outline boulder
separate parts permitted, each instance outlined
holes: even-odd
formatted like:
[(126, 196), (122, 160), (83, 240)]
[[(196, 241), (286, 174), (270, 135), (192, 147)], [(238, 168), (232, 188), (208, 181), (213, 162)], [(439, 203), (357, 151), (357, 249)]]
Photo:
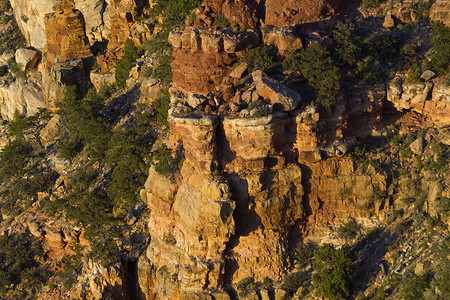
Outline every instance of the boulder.
[(156, 79), (152, 78), (147, 78), (149, 79), (144, 80), (141, 85), (140, 88), (141, 93), (141, 97), (140, 101), (144, 101), (145, 103), (150, 104), (157, 100), (161, 99), (164, 96), (162, 92), (162, 88), (161, 86)]
[(436, 73), (430, 70), (427, 70), (423, 72), (420, 78), (424, 79), (425, 80), (429, 80), (433, 79), (436, 75)]
[(450, 26), (450, 1), (446, 0), (436, 0), (431, 7), (430, 12), (430, 19), (434, 21), (442, 21), (446, 26)]
[(261, 71), (254, 71), (252, 75), (256, 87), (256, 91), (258, 95), (266, 99), (269, 99), (272, 104), (277, 108), (277, 106), (281, 106), (285, 111), (291, 111), (297, 107), (301, 100), (301, 96), (296, 92), (282, 84), (276, 80), (269, 78), (266, 74)]
[(115, 74), (113, 73), (99, 73), (91, 72), (90, 74), (90, 78), (91, 82), (98, 91), (102, 85), (111, 85), (115, 84), (116, 80), (115, 79)]
[(35, 50), (23, 48), (20, 48), (16, 50), (15, 55), (15, 59), (18, 64), (22, 65), (25, 71), (31, 70), (32, 69), (36, 66), (39, 60), (39, 53)]
[(198, 94), (191, 94), (187, 97), (186, 101), (189, 106), (193, 108), (195, 108), (207, 101), (207, 99), (205, 96)]
[(57, 114), (52, 117), (48, 123), (41, 131), (39, 135), (41, 142), (45, 145), (47, 144), (51, 141), (58, 136), (59, 132), (60, 116)]
[(247, 63), (243, 62), (235, 69), (230, 73), (230, 75), (232, 78), (236, 78), (238, 79), (242, 78), (242, 77), (244, 73), (247, 69), (248, 65)]
[(418, 276), (419, 276), (423, 275), (424, 271), (424, 265), (423, 263), (419, 263), (415, 266), (414, 270), (414, 274)]
[(388, 13), (385, 17), (383, 25), (384, 28), (389, 28), (387, 29), (395, 27), (395, 23), (394, 19), (391, 14), (392, 13)]
[(280, 53), (284, 53), (288, 51), (295, 51), (301, 49), (303, 45), (301, 38), (297, 35), (293, 26), (274, 28), (270, 26), (267, 26), (262, 29), (263, 35), (263, 40), (266, 45), (273, 46), (277, 47), (277, 48)]
[(42, 237), (42, 231), (38, 223), (31, 221), (28, 224), (28, 228), (31, 234), (34, 236), (38, 238)]
[(437, 138), (440, 142), (448, 146), (450, 146), (450, 129), (443, 129), (439, 134)]
[(419, 155), (423, 153), (424, 149), (424, 141), (423, 137), (419, 137), (412, 143), (411, 143), (409, 147), (414, 154)]

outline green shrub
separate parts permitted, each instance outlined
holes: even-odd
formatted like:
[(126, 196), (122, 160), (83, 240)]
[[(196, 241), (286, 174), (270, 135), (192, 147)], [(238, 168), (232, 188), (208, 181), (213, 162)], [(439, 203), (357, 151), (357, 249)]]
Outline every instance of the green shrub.
[(281, 287), (285, 290), (292, 295), (300, 288), (309, 277), (306, 272), (295, 272), (297, 273), (290, 274), (284, 277), (283, 282)]
[(273, 284), (273, 280), (267, 276), (263, 278), (263, 285), (268, 286), (272, 285)]
[(28, 129), (33, 125), (30, 119), (25, 117), (21, 115), (19, 111), (16, 109), (13, 116), (13, 120), (11, 120), (9, 126), (8, 133), (10, 136), (14, 136), (18, 138), (23, 138), (24, 132), (24, 131)]
[(10, 142), (1, 150), (0, 155), (0, 179), (3, 180), (8, 177), (22, 177), (27, 171), (27, 166), (33, 157), (33, 146), (28, 142), (18, 139)]
[(402, 46), (402, 42), (400, 38), (397, 34), (387, 31), (383, 31), (379, 32), (375, 32), (363, 41), (364, 52), (373, 57), (374, 61), (385, 64), (392, 63), (397, 63), (400, 55), (400, 51)]
[(230, 24), (224, 15), (220, 13), (217, 13), (214, 20), (214, 25), (221, 27), (228, 27)]
[(268, 74), (274, 73), (276, 67), (275, 62), (275, 57), (276, 53), (275, 48), (265, 45), (254, 48), (251, 48), (244, 50), (243, 55), (240, 62), (246, 62), (248, 65), (248, 70), (253, 71), (260, 70)]
[(21, 48), (26, 46), (26, 41), (19, 28), (14, 18), (4, 17), (1, 20), (8, 21), (10, 25), (5, 28), (0, 34), (0, 55), (4, 53), (9, 53), (13, 54), (17, 48)]
[(294, 258), (299, 266), (303, 267), (308, 264), (307, 263), (311, 261), (311, 260), (314, 256), (314, 252), (316, 247), (314, 244), (306, 244), (300, 243), (297, 247), (295, 251)]
[(403, 299), (408, 300), (423, 299), (423, 294), (426, 289), (430, 287), (432, 276), (429, 272), (424, 274), (419, 276), (410, 274), (405, 276), (402, 281), (402, 287), (401, 294)]
[(239, 281), (238, 280), (237, 287), (239, 289), (244, 289), (248, 288), (252, 285), (254, 284), (254, 279), (252, 277), (249, 277), (242, 279)]
[(139, 192), (146, 180), (148, 172), (148, 165), (145, 158), (149, 155), (150, 144), (152, 141), (147, 134), (133, 130), (128, 131), (122, 128), (119, 128), (114, 131), (109, 143), (109, 150), (104, 161), (113, 167), (108, 185), (108, 195), (111, 199), (115, 199), (115, 204), (129, 208), (133, 208), (139, 199)]
[(384, 1), (380, 0), (362, 0), (361, 4), (363, 8), (367, 9), (371, 9), (378, 8), (381, 4)]
[(415, 10), (416, 16), (416, 20), (418, 20), (419, 21), (429, 17), (429, 12), (432, 4), (431, 2), (419, 1), (418, 2), (409, 4), (408, 6), (413, 9)]
[(356, 220), (350, 217), (347, 221), (342, 223), (338, 229), (338, 234), (339, 236), (347, 241), (356, 238), (360, 230), (360, 227)]
[(164, 31), (157, 32), (156, 34), (152, 35), (151, 39), (147, 40), (144, 44), (144, 49), (147, 53), (151, 54), (154, 53), (158, 53), (166, 55), (170, 55), (172, 52), (172, 45), (169, 43), (168, 38), (170, 31), (166, 30), (162, 30)]
[(437, 202), (437, 206), (439, 213), (446, 215), (449, 213), (450, 209), (450, 198), (446, 197), (441, 197), (443, 198), (439, 198)]
[(8, 75), (8, 68), (5, 64), (4, 66), (1, 66), (0, 69), (0, 77), (2, 77), (6, 75), (7, 73)]
[(163, 96), (159, 103), (158, 107), (157, 108), (157, 124), (163, 128), (163, 129), (167, 129), (169, 128), (168, 117), (168, 111), (170, 107), (170, 95), (168, 89), (164, 89), (163, 91), (162, 89)]
[[(92, 160), (100, 160), (108, 149), (108, 143), (111, 133), (107, 126), (107, 117), (101, 112), (104, 108), (106, 99), (111, 95), (113, 89), (101, 89), (97, 94), (96, 88), (91, 88), (84, 99), (78, 98), (75, 92), (75, 88), (72, 87), (67, 89), (63, 100), (58, 104), (60, 109), (58, 112), (62, 117), (62, 123), (68, 132), (68, 137), (64, 137), (61, 141), (63, 145), (59, 146), (62, 150), (61, 154), (66, 157), (70, 157), (79, 149), (77, 143), (81, 142), (85, 151)], [(67, 145), (63, 143), (68, 140)]]
[(88, 257), (92, 258), (96, 260), (100, 261), (103, 266), (108, 266), (118, 261), (118, 249), (115, 241), (112, 239), (110, 234), (105, 234), (105, 236), (100, 238), (95, 238), (93, 241), (92, 250), (89, 254)]
[(138, 48), (129, 40), (125, 41), (125, 46), (123, 56), (117, 61), (116, 66), (115, 79), (116, 77), (116, 84), (119, 89), (122, 89), (126, 87), (126, 82), (129, 76), (129, 72), (135, 65), (136, 60), (140, 57), (140, 52)]
[(12, 8), (10, 3), (9, 0), (2, 0), (0, 3), (0, 11), (3, 12), (9, 12)]
[(309, 49), (300, 52), (299, 68), (303, 75), (308, 81), (309, 84), (315, 89), (316, 97), (316, 101), (323, 106), (327, 107), (333, 104), (337, 101), (337, 95), (340, 88), (340, 81), (341, 75), (338, 67), (334, 65), (329, 52), (324, 47), (324, 46), (318, 43), (313, 43), (307, 48)]
[(201, 0), (156, 0), (151, 10), (151, 14), (155, 17), (162, 16), (163, 20), (163, 28), (170, 31), (177, 27), (183, 27), (186, 19), (191, 13), (193, 9), (201, 5), (203, 1)]
[(171, 83), (173, 75), (172, 70), (170, 65), (173, 59), (174, 58), (170, 55), (163, 55), (159, 57), (157, 66), (153, 72), (153, 77), (159, 80), (163, 84), (167, 85)]
[(61, 139), (58, 141), (55, 149), (59, 157), (63, 159), (70, 160), (74, 158), (82, 149), (82, 144), (80, 140), (73, 140), (68, 137), (64, 137), (66, 138)]
[(301, 66), (300, 62), (301, 58), (301, 55), (299, 51), (295, 51), (297, 52), (291, 52), (282, 62), (282, 68), (286, 70), (300, 71), (301, 70)]
[(417, 50), (413, 45), (407, 44), (401, 50), (401, 62), (403, 69), (408, 69), (419, 65), (420, 62), (419, 62)]
[(10, 70), (13, 75), (17, 78), (19, 78), (23, 80), (26, 80), (27, 76), (25, 71), (24, 71), (22, 66), (15, 61), (13, 57), (8, 60), (8, 64), (10, 65)]
[(61, 270), (55, 274), (58, 280), (62, 285), (65, 290), (69, 291), (72, 287), (77, 281), (77, 278), (82, 269), (81, 258), (81, 246), (75, 246), (74, 249), (76, 254), (71, 256), (67, 255), (64, 256), (61, 261), (65, 267)]
[(68, 214), (68, 218), (76, 221), (82, 225), (87, 229), (87, 232), (92, 232), (92, 230), (99, 228), (104, 224), (109, 224), (111, 220), (110, 218), (110, 214), (112, 207), (110, 201), (104, 197), (98, 194), (86, 193), (82, 198), (72, 202), (77, 204), (69, 209)]
[(418, 66), (416, 65), (412, 65), (414, 66), (411, 66), (407, 74), (406, 81), (412, 83), (419, 83), (420, 81), (421, 72)]
[(265, 102), (262, 100), (252, 101), (248, 106), (248, 111), (253, 111), (253, 116), (258, 118), (259, 117), (263, 117), (268, 115)]
[[(30, 237), (23, 234), (9, 236), (5, 235), (0, 236), (0, 294), (5, 295), (8, 290), (15, 291), (10, 287), (19, 284), (24, 285), (31, 294), (35, 293), (45, 281), (45, 271), (42, 270), (38, 271), (39, 264), (34, 257), (44, 255), (41, 245), (36, 241)], [(24, 297), (23, 293), (21, 296), (15, 295), (20, 298)]]
[[(432, 295), (435, 297), (429, 297), (432, 299), (445, 299), (441, 296), (446, 296), (450, 295), (450, 264), (448, 259), (443, 259), (443, 262), (437, 266), (437, 269), (431, 282), (431, 285), (427, 293)], [(425, 284), (427, 279), (426, 275), (421, 281), (425, 281)], [(448, 246), (446, 251), (448, 253)], [(444, 252), (445, 254), (445, 249)]]
[(352, 23), (344, 24), (346, 23), (338, 23), (335, 28), (333, 32), (333, 38), (337, 44), (335, 48), (336, 51), (342, 60), (350, 64), (350, 65), (354, 65), (359, 61), (361, 54), (361, 42), (359, 37), (355, 31), (355, 25)]
[(356, 74), (361, 78), (367, 83), (369, 84), (373, 84), (381, 82), (383, 78), (382, 74), (380, 70), (375, 64), (374, 58), (371, 56), (367, 56), (364, 60), (357, 63), (357, 67)]
[(314, 254), (314, 262), (313, 267), (316, 272), (313, 276), (313, 282), (319, 294), (324, 296), (331, 300), (346, 299), (350, 296), (350, 284), (352, 276), (352, 260), (350, 257), (350, 253), (346, 246), (336, 250), (331, 244), (323, 244)]
[(432, 33), (432, 40), (433, 48), (434, 52), (431, 58), (431, 66), (433, 70), (439, 74), (443, 75), (448, 71), (450, 63), (450, 28), (446, 27), (442, 22), (438, 21), (433, 24)]
[(52, 186), (54, 182), (54, 174), (50, 172), (41, 172), (31, 176), (28, 178), (29, 188), (29, 192), (31, 196), (37, 197), (37, 193), (40, 192), (47, 192)]
[(153, 73), (153, 69), (150, 67), (146, 65), (143, 65), (141, 68), (140, 72), (139, 74), (140, 78), (146, 78), (150, 77)]
[(167, 146), (166, 144), (162, 144), (158, 150), (153, 154), (153, 159), (157, 161), (155, 165), (155, 169), (159, 174), (170, 177), (172, 175), (180, 168), (183, 161), (183, 157), (173, 157), (172, 152)]

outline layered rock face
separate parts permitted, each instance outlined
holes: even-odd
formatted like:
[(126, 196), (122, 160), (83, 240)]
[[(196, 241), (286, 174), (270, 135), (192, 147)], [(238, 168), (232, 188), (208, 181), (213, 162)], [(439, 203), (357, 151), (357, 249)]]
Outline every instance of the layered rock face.
[[(151, 289), (163, 298), (161, 291), (177, 291), (187, 294), (208, 289), (220, 288), (223, 284), (239, 278), (254, 276), (260, 279), (269, 274), (282, 274), (285, 264), (283, 257), (286, 247), (287, 231), (279, 230), (294, 225), (294, 220), (301, 218), (303, 214), (301, 202), (303, 193), (300, 167), (296, 165), (285, 167), (286, 159), (282, 153), (288, 141), (282, 135), (288, 123), (283, 115), (254, 120), (238, 119), (225, 119), (222, 124), (218, 117), (198, 116), (179, 116), (172, 111), (170, 117), (172, 143), (181, 141), (185, 151), (186, 159), (181, 170), (180, 177), (176, 182), (171, 182), (151, 169), (144, 193), (152, 212), (149, 228), (153, 238), (146, 255), (155, 270), (165, 266), (169, 274), (177, 273), (176, 281), (182, 286), (179, 290), (160, 277)], [(220, 175), (214, 175), (218, 169), (228, 170)], [(164, 294), (170, 298), (176, 296)], [(274, 144), (278, 138), (283, 138)]]
[(450, 87), (444, 83), (443, 79), (434, 79), (436, 80), (417, 83), (409, 83), (405, 82), (402, 84), (394, 81), (390, 84), (388, 94), (388, 100), (391, 101), (398, 110), (412, 110), (424, 115), (429, 118), (438, 125), (443, 126), (448, 126), (450, 123)]
[[(279, 280), (289, 267), (286, 257), (291, 248), (296, 245), (300, 237), (320, 242), (333, 241), (334, 233), (328, 229), (330, 224), (339, 224), (351, 215), (371, 227), (382, 215), (383, 204), (368, 206), (377, 190), (386, 191), (386, 177), (382, 174), (378, 176), (360, 175), (355, 172), (352, 161), (335, 158), (325, 160), (321, 158), (343, 155), (347, 149), (345, 142), (354, 138), (357, 131), (362, 135), (372, 131), (380, 118), (386, 95), (383, 87), (369, 89), (361, 87), (354, 90), (346, 104), (332, 112), (312, 106), (286, 107), (263, 117), (217, 116), (200, 112), (184, 113), (180, 106), (169, 111), (170, 143), (174, 149), (182, 145), (186, 159), (178, 177), (172, 180), (159, 175), (152, 168), (142, 196), (147, 202), (152, 212), (149, 228), (152, 239), (145, 257), (139, 262), (141, 271), (140, 284), (144, 294), (151, 298), (189, 299), (193, 297), (219, 296), (214, 290), (248, 277), (261, 281), (266, 276)], [(275, 88), (272, 92), (281, 97), (285, 93)], [(357, 118), (361, 121), (351, 125), (349, 118)], [(155, 276), (149, 276), (149, 269), (157, 271)], [(262, 90), (259, 95), (272, 96)], [(167, 274), (173, 274), (170, 280)]]
[[(44, 53), (39, 69), (42, 74), (43, 88), (47, 106), (51, 107), (56, 100), (61, 99), (64, 86), (76, 85), (79, 91), (83, 92), (89, 81), (89, 72), (94, 62), (91, 50), (96, 51), (104, 47), (104, 42), (107, 41), (107, 53), (98, 59), (101, 71), (105, 72), (114, 73), (113, 66), (122, 53), (124, 42), (129, 38), (137, 44), (141, 44), (151, 36), (151, 27), (147, 23), (135, 21), (147, 2), (141, 1), (69, 0), (62, 1), (50, 0), (43, 1), (11, 0), (15, 17), (29, 45)], [(110, 79), (105, 81), (111, 83)]]
[(298, 49), (304, 45), (294, 27), (279, 29), (268, 27), (262, 38), (253, 29), (237, 33), (226, 29), (189, 27), (171, 32), (169, 40), (174, 47), (172, 69), (174, 74), (171, 95), (172, 108), (169, 112), (170, 144), (173, 149), (183, 148), (186, 159), (178, 176), (172, 180), (161, 176), (152, 168), (142, 195), (152, 212), (149, 228), (152, 239), (146, 254), (139, 262), (141, 288), (148, 298), (192, 299), (189, 297), (222, 297), (218, 289), (231, 286), (243, 278), (251, 277), (260, 282), (266, 276), (280, 280), (289, 267), (286, 257), (300, 239), (337, 243), (336, 233), (330, 230), (351, 216), (367, 226), (374, 226), (390, 208), (388, 203), (372, 203), (378, 193), (387, 193), (387, 175), (369, 175), (356, 172), (353, 160), (341, 159), (355, 138), (373, 134), (381, 119), (386, 100), (386, 86), (355, 86), (331, 109), (305, 104), (298, 92), (258, 71), (248, 75), (247, 64), (241, 64), (232, 70), (240, 51), (264, 42), (277, 47), (280, 52)]
[[(134, 1), (130, 0), (126, 1), (98, 0), (72, 0), (75, 9), (81, 13), (86, 24), (86, 32), (90, 45), (107, 40), (111, 43), (110, 47), (115, 47), (126, 39), (125, 35), (129, 34), (134, 25), (137, 14), (144, 6), (144, 1)], [(44, 21), (45, 15), (54, 11), (55, 5), (59, 5), (61, 1), (53, 0), (46, 0), (42, 1), (32, 0), (12, 0), (11, 4), (13, 8), (16, 19), (30, 46), (43, 50), (49, 41), (52, 41), (47, 34)]]
[(314, 22), (332, 15), (340, 11), (343, 3), (342, 0), (310, 0), (306, 1), (284, 0), (269, 0), (265, 1), (249, 0), (207, 0), (204, 4), (205, 7), (210, 8), (215, 12), (221, 14), (229, 21), (245, 28), (251, 28), (255, 27), (261, 23), (267, 25), (280, 27), (303, 23)]
[(185, 92), (196, 93), (206, 95), (213, 92), (218, 88), (226, 89), (229, 84), (226, 77), (231, 73), (232, 66), (236, 61), (236, 57), (235, 53), (259, 43), (259, 38), (258, 33), (254, 30), (250, 30), (240, 33), (236, 33), (231, 30), (197, 29), (188, 27), (183, 31), (175, 31), (170, 34), (169, 40), (175, 48), (173, 53), (174, 59), (171, 65), (173, 72), (173, 83), (175, 88)]
[(50, 66), (57, 62), (62, 62), (87, 57), (92, 55), (87, 37), (85, 33), (85, 25), (83, 15), (79, 10), (75, 10), (72, 1), (64, 1), (54, 7), (54, 12), (45, 15), (45, 31), (47, 38), (47, 43), (44, 52), (46, 57), (46, 61)]

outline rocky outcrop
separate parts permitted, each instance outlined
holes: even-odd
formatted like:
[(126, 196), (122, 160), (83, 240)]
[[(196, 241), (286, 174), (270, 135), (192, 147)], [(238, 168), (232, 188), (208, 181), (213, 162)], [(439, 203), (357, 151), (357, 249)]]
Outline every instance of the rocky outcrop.
[(258, 95), (264, 98), (270, 100), (271, 104), (273, 104), (275, 109), (281, 109), (287, 111), (291, 111), (295, 109), (299, 104), (301, 100), (301, 96), (296, 92), (288, 88), (277, 81), (268, 77), (268, 76), (261, 71), (256, 71), (252, 73), (253, 80), (255, 84)]
[(54, 12), (46, 15), (45, 18), (45, 31), (47, 39), (47, 44), (45, 50), (46, 63), (51, 66), (56, 62), (63, 62), (87, 57), (92, 55), (87, 37), (85, 33), (85, 29), (84, 18), (80, 11), (74, 9), (74, 4), (70, 1), (65, 1), (54, 7)]
[(436, 0), (432, 5), (430, 11), (430, 19), (436, 21), (442, 21), (446, 26), (450, 26), (450, 4), (448, 1), (444, 0)]
[(16, 50), (15, 54), (15, 58), (16, 62), (22, 66), (25, 71), (28, 71), (34, 68), (37, 64), (39, 60), (39, 54), (37, 51), (30, 49), (21, 48)]
[(44, 18), (47, 13), (51, 13), (53, 10), (53, 6), (58, 2), (55, 0), (36, 0), (32, 1), (26, 0), (11, 0), (11, 5), (13, 8), (15, 18), (29, 45), (38, 49), (43, 50), (47, 43), (47, 37), (45, 31)]
[(259, 23), (279, 27), (310, 22), (314, 22), (318, 20), (340, 12), (342, 4), (342, 0), (310, 0), (306, 1), (282, 0), (269, 0), (265, 1), (245, 0), (208, 0), (203, 4), (206, 6), (199, 10), (198, 18), (204, 22), (195, 22), (196, 27), (207, 26), (213, 25), (210, 21), (205, 21), (204, 15), (207, 15), (210, 10), (223, 15), (229, 22), (243, 28), (253, 28), (259, 25)]
[(84, 18), (85, 22), (85, 30), (88, 37), (91, 45), (92, 45), (97, 41), (101, 42), (106, 36), (105, 32), (104, 15), (107, 5), (106, 1), (102, 0), (76, 0), (75, 3), (75, 9), (81, 12)]
[[(139, 15), (142, 10), (146, 1), (133, 1), (129, 0), (120, 2), (109, 0), (69, 0), (77, 11), (82, 15), (85, 22), (85, 29), (90, 45), (106, 40), (110, 40), (109, 47), (114, 48), (121, 45), (125, 41), (127, 37), (133, 38), (137, 42), (145, 40), (150, 36), (135, 25), (138, 13)], [(54, 7), (60, 5), (61, 1), (53, 0), (46, 0), (42, 1), (32, 0), (12, 0), (11, 4), (14, 10), (14, 14), (18, 24), (25, 36), (30, 46), (43, 50), (50, 39), (45, 30), (44, 19), (45, 15), (54, 11)]]
[[(373, 226), (383, 215), (385, 204), (372, 201), (376, 193), (386, 192), (386, 176), (382, 174), (360, 174), (356, 172), (352, 161), (339, 158), (323, 159), (329, 157), (339, 157), (347, 151), (346, 141), (374, 130), (381, 113), (386, 94), (384, 87), (356, 87), (348, 100), (327, 111), (313, 106), (300, 107), (290, 106), (287, 111), (275, 111), (267, 116), (243, 117), (234, 114), (218, 116), (197, 112), (186, 113), (180, 106), (169, 110), (170, 144), (174, 149), (182, 145), (186, 159), (178, 176), (173, 179), (164, 178), (152, 168), (142, 196), (153, 212), (149, 225), (152, 239), (142, 264), (156, 271), (157, 275), (140, 279), (149, 296), (188, 300), (193, 294), (204, 295), (209, 290), (231, 285), (248, 276), (260, 281), (266, 276), (279, 280), (289, 267), (285, 257), (300, 236), (307, 233), (311, 241), (335, 241), (336, 233), (328, 228), (328, 224), (339, 224), (351, 215), (368, 226)], [(278, 88), (272, 91), (278, 98), (284, 95)], [(350, 118), (360, 119), (358, 123), (351, 123)]]
[(50, 68), (46, 70), (42, 76), (42, 80), (44, 89), (44, 93), (47, 107), (54, 107), (54, 104), (62, 98), (66, 87), (75, 86), (77, 92), (82, 94), (86, 92), (89, 84), (89, 71), (93, 64), (93, 57), (89, 57), (84, 59), (77, 59), (53, 64)]
[(295, 28), (290, 26), (288, 27), (281, 27), (279, 28), (270, 26), (266, 26), (262, 28), (263, 40), (264, 44), (271, 46), (275, 46), (278, 50), (282, 54), (289, 51), (294, 51), (302, 49), (303, 45), (302, 41), (300, 37), (296, 32)]
[(392, 102), (397, 109), (401, 111), (406, 110), (412, 110), (424, 115), (437, 124), (442, 125), (450, 125), (450, 93), (449, 86), (441, 79), (434, 79), (436, 80), (417, 83), (410, 83), (406, 82), (402, 83), (397, 79), (390, 83), (388, 93), (388, 100)]
[(258, 14), (258, 1), (252, 0), (205, 0), (205, 7), (211, 7), (214, 12), (222, 14), (228, 21), (233, 23), (241, 27), (246, 28), (253, 28), (257, 26), (259, 21)]
[(378, 200), (380, 195), (387, 194), (387, 174), (377, 172), (362, 174), (355, 169), (354, 162), (350, 159), (333, 158), (308, 165), (303, 168), (309, 178), (305, 182), (310, 188), (307, 198), (307, 205), (310, 210), (304, 235), (309, 240), (319, 243), (336, 243), (336, 233), (329, 228), (337, 228), (344, 221), (350, 218), (354, 218), (365, 227), (372, 227), (385, 218), (385, 214), (389, 211), (389, 203), (385, 203), (384, 200)]
[(313, 0), (304, 1), (286, 0), (267, 0), (265, 3), (265, 18), (264, 22), (265, 24), (279, 27), (301, 23), (317, 21), (319, 18), (328, 16), (339, 12), (343, 1), (337, 0), (319, 0), (321, 1)]
[(222, 90), (228, 86), (227, 78), (232, 70), (232, 66), (236, 61), (236, 57), (235, 53), (244, 49), (250, 46), (259, 44), (257, 31), (249, 30), (244, 32), (236, 33), (231, 30), (196, 29), (189, 27), (183, 31), (177, 30), (172, 32), (168, 39), (175, 48), (173, 53), (174, 59), (171, 65), (173, 72), (173, 86), (184, 92), (196, 93), (206, 95), (213, 92), (218, 88)]
[(9, 84), (7, 83), (0, 84), (0, 109), (1, 117), (5, 120), (12, 120), (16, 109), (20, 113), (27, 116), (31, 116), (37, 113), (39, 109), (45, 107), (45, 103), (44, 96), (40, 80), (31, 75), (26, 82), (19, 80)]

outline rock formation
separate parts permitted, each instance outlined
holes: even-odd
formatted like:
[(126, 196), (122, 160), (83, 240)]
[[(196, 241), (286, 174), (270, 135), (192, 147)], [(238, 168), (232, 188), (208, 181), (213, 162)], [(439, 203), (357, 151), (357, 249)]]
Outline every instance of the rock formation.
[(413, 110), (428, 117), (436, 123), (442, 126), (448, 126), (450, 123), (450, 109), (449, 86), (444, 83), (442, 79), (434, 79), (436, 80), (417, 83), (407, 83), (399, 84), (398, 81), (394, 81), (390, 84), (388, 94), (388, 100), (391, 101), (398, 110)]
[(277, 0), (267, 0), (265, 3), (265, 18), (264, 22), (266, 25), (279, 26), (277, 27), (301, 23), (312, 22), (316, 21), (320, 18), (328, 16), (339, 12), (343, 1), (337, 0), (338, 1), (332, 0), (331, 1), (325, 0), (316, 1), (312, 0), (305, 1), (285, 0), (281, 1)]
[[(170, 88), (169, 131), (157, 141), (184, 155), (184, 162), (176, 174), (160, 175), (153, 165), (140, 195), (151, 213), (144, 230), (151, 237), (141, 243), (146, 245), (145, 253), (134, 251), (130, 235), (113, 240), (124, 250), (121, 263), (104, 268), (88, 258), (74, 294), (80, 298), (133, 298), (139, 291), (141, 299), (229, 299), (234, 297), (237, 282), (250, 277), (261, 283), (266, 276), (278, 282), (294, 268), (289, 258), (299, 242), (344, 244), (335, 231), (347, 219), (352, 218), (366, 229), (374, 228), (393, 211), (405, 207), (400, 196), (409, 195), (407, 181), (397, 184), (400, 191), (394, 198), (393, 183), (394, 175), (372, 166), (365, 173), (359, 169), (359, 161), (346, 155), (358, 138), (387, 136), (384, 126), (393, 119), (402, 127), (403, 115), (419, 116), (415, 122), (442, 129), (436, 138), (444, 145), (449, 145), (450, 105), (450, 89), (443, 78), (434, 78), (436, 74), (424, 73), (419, 84), (395, 79), (385, 84), (367, 85), (363, 82), (348, 84), (338, 93), (336, 103), (323, 107), (304, 96), (309, 88), (301, 72), (286, 70), (270, 77), (241, 59), (245, 50), (263, 45), (272, 46), (279, 57), (283, 57), (312, 43), (319, 42), (331, 47), (331, 30), (310, 31), (310, 26), (342, 11), (343, 1), (337, 0), (207, 0), (195, 12), (196, 20), (187, 20), (186, 28), (173, 30), (168, 38), (173, 47), (171, 67), (173, 76)], [(3, 119), (11, 120), (16, 110), (25, 115), (35, 114), (42, 107), (52, 108), (62, 97), (66, 87), (75, 86), (80, 95), (84, 93), (91, 82), (96, 88), (115, 81), (115, 62), (123, 53), (123, 44), (128, 38), (139, 44), (150, 38), (152, 27), (138, 18), (145, 5), (144, 1), (88, 0), (11, 0), (15, 16), (30, 46), (40, 50), (18, 49), (16, 59), (28, 73), (26, 80), (0, 85), (0, 111)], [(17, 225), (43, 241), (46, 254), (53, 259), (60, 259), (72, 251), (70, 247), (75, 241), (87, 247), (83, 229), (63, 226), (63, 222), (37, 222), (32, 215)], [(140, 102), (150, 106), (165, 96), (157, 79), (147, 78), (132, 93), (143, 94)], [(416, 19), (415, 9), (403, 7), (388, 13), (383, 24), (384, 28), (395, 28), (396, 22), (411, 23)], [(56, 137), (61, 119), (55, 115), (38, 136), (45, 146), (50, 146)], [(418, 157), (424, 153), (431, 138), (424, 135), (415, 138), (406, 148)], [(447, 21), (446, 1), (436, 1), (431, 8), (430, 19)], [(65, 196), (64, 179), (62, 175), (51, 193), (38, 193), (37, 198)], [(129, 84), (140, 80), (138, 69), (142, 64), (153, 67), (157, 64), (148, 57), (132, 69)], [(441, 190), (430, 183), (427, 203), (435, 203)], [(231, 27), (216, 26), (214, 18), (225, 17)], [(61, 174), (68, 172), (63, 162), (52, 162)], [(110, 127), (126, 127), (129, 120), (119, 120)], [(137, 217), (128, 215), (126, 225), (132, 227)], [(269, 293), (257, 295), (255, 291), (247, 297), (269, 297)], [(121, 99), (113, 109), (136, 104), (122, 103)], [(97, 70), (91, 71), (95, 60), (98, 64)], [(127, 288), (137, 290), (127, 295)]]

